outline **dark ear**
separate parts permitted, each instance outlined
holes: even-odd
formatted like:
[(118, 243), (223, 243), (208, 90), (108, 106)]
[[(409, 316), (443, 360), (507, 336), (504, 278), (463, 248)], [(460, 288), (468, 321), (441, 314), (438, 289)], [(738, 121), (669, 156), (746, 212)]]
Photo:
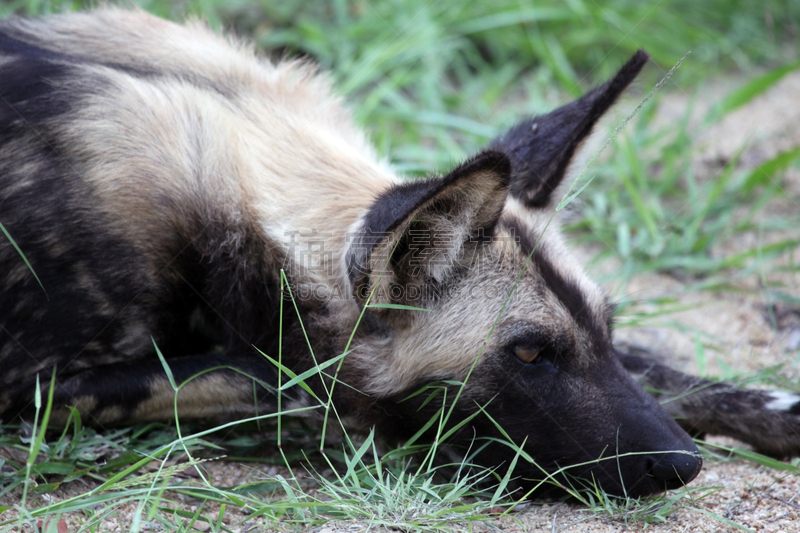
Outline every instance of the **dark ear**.
[(509, 156), (512, 164), (512, 178), (510, 194), (529, 207), (543, 207), (549, 203), (552, 193), (562, 180), (576, 150), (591, 132), (593, 127), (640, 71), (648, 59), (648, 55), (641, 49), (621, 68), (614, 78), (586, 94), (581, 98), (546, 115), (529, 119), (518, 124), (490, 144), (489, 149), (502, 151)]
[(508, 193), (511, 166), (507, 156), (497, 151), (487, 151), (478, 155), (442, 177), (407, 182), (393, 187), (378, 197), (364, 218), (360, 230), (348, 236), (347, 267), (356, 300), (363, 305), (372, 292), (370, 303), (421, 305), (412, 298), (429, 285), (444, 282), (458, 266), (468, 248), (476, 246), (491, 233), (503, 209)]

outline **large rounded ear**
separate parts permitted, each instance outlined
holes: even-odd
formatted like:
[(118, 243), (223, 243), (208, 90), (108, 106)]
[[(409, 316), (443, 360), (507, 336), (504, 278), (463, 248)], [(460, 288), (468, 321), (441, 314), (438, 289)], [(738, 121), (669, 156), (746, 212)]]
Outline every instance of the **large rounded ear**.
[(639, 73), (648, 59), (648, 55), (641, 49), (625, 64), (611, 80), (591, 91), (579, 99), (546, 115), (525, 120), (516, 125), (489, 145), (489, 149), (498, 150), (508, 155), (512, 164), (512, 177), (510, 195), (529, 207), (544, 207), (549, 203), (553, 192), (562, 180), (579, 146), (587, 138), (595, 124)]
[(433, 286), (446, 283), (456, 269), (469, 266), (474, 250), (489, 239), (507, 198), (511, 167), (508, 157), (499, 152), (487, 151), (478, 155), (442, 177), (410, 181), (393, 187), (378, 197), (363, 219), (359, 230), (348, 236), (349, 246), (346, 257), (348, 272), (356, 300), (363, 305), (369, 300), (370, 304), (401, 304), (415, 306)]

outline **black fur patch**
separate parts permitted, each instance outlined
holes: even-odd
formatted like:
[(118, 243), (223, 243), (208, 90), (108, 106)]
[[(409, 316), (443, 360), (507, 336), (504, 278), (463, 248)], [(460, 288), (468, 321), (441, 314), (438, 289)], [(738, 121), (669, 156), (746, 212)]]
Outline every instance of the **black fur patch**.
[(605, 330), (605, 325), (609, 321), (604, 317), (596, 316), (595, 312), (587, 302), (583, 293), (577, 285), (560, 274), (559, 270), (553, 265), (545, 252), (545, 245), (542, 241), (536, 242), (537, 235), (532, 235), (522, 227), (518, 221), (506, 216), (501, 222), (519, 237), (520, 246), (526, 257), (532, 254), (532, 261), (537, 267), (547, 287), (555, 294), (577, 323), (581, 327), (588, 333), (597, 355), (601, 355), (609, 344), (610, 340)]
[(23, 57), (29, 60), (66, 60), (70, 57), (29, 43), (23, 40), (6, 30), (0, 30), (0, 51), (5, 55)]
[[(34, 73), (53, 89), (57, 81), (64, 78), (55, 74), (54, 69), (60, 68), (69, 70), (70, 65), (74, 68), (81, 65), (98, 65), (121, 72), (137, 78), (156, 78), (173, 77), (196, 86), (211, 90), (231, 100), (235, 98), (234, 86), (220, 84), (196, 72), (172, 71), (134, 62), (128, 63), (101, 61), (95, 61), (83, 56), (63, 53), (38, 46), (29, 41), (36, 42), (36, 36), (31, 36), (13, 29), (0, 29), (0, 56), (8, 56), (17, 58), (24, 68), (3, 66), (0, 70), (12, 72), (19, 69), (19, 75), (2, 80), (4, 85), (22, 90), (33, 78), (25, 74)], [(35, 90), (29, 97), (36, 98)], [(15, 84), (14, 81), (22, 81), (22, 84)], [(65, 111), (69, 106), (62, 106)]]
[(33, 130), (36, 134), (43, 135), (47, 133), (36, 130), (45, 121), (68, 113), (78, 96), (58, 87), (61, 82), (75, 77), (75, 68), (67, 64), (54, 62), (46, 58), (33, 56), (16, 58), (0, 65), (0, 148), (7, 142), (25, 132)]
[[(104, 357), (113, 357), (113, 346), (121, 325), (138, 303), (135, 298), (147, 289), (142, 277), (143, 260), (113, 230), (92, 201), (92, 190), (75, 174), (71, 162), (54, 150), (38, 131), (21, 132), (16, 140), (26, 139), (27, 144), (23, 153), (0, 145), (0, 219), (29, 261), (44, 286), (43, 291), (14, 248), (4, 237), (0, 238), (0, 272), (6, 273), (0, 280), (0, 292), (8, 296), (0, 298), (0, 324), (5, 332), (0, 334), (0, 349), (6, 349), (0, 364), (23, 374), (14, 381), (25, 390), (34, 378), (34, 372), (43, 370), (43, 380), (57, 363), (60, 372), (74, 372), (93, 364), (102, 363)], [(81, 360), (80, 355), (94, 354), (98, 359), (92, 364)], [(14, 129), (8, 123), (0, 120), (0, 132)], [(8, 387), (5, 393), (14, 394)]]

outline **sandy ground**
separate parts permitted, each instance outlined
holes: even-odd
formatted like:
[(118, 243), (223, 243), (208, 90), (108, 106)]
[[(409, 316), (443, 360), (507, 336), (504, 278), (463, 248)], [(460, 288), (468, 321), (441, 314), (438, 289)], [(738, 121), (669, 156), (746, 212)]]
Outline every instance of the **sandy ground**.
[[(686, 292), (683, 281), (666, 275), (648, 274), (633, 279), (627, 285), (608, 287), (618, 297), (640, 299), (658, 296), (672, 297), (689, 309), (639, 328), (620, 328), (617, 338), (652, 348), (668, 357), (671, 363), (688, 372), (699, 372), (695, 349), (698, 332), (703, 332), (707, 350), (707, 374), (722, 375), (728, 368), (736, 372), (751, 373), (775, 364), (783, 364), (782, 374), (796, 381), (800, 378), (800, 310), (777, 306), (777, 329), (771, 325), (766, 307), (770, 304), (757, 289), (763, 281), (757, 275), (733, 281), (743, 292)], [(800, 479), (793, 475), (764, 468), (749, 462), (709, 458), (693, 486), (713, 487), (716, 492), (686, 505), (700, 510), (684, 508), (671, 515), (665, 523), (647, 526), (647, 530), (658, 533), (677, 532), (721, 532), (741, 530), (703, 513), (712, 513), (751, 531), (800, 532)], [(752, 103), (725, 118), (720, 124), (698, 135), (702, 155), (694, 162), (698, 176), (713, 176), (742, 146), (746, 145), (740, 165), (752, 168), (782, 151), (800, 145), (800, 72), (795, 72)], [(522, 511), (500, 519), (490, 519), (472, 526), (472, 531), (593, 532), (640, 531), (642, 526), (620, 522), (573, 504), (532, 504)], [(667, 121), (680, 117), (686, 105), (693, 101), (697, 117), (702, 115), (732, 83), (710, 84), (695, 95), (688, 95), (673, 87), (660, 110), (660, 120)], [(279, 472), (274, 467), (217, 460), (203, 465), (216, 484), (234, 486)], [(767, 212), (771, 216), (784, 214), (800, 221), (800, 169), (791, 169), (781, 184), (787, 195), (774, 201)], [(222, 522), (233, 531), (244, 532), (271, 530), (262, 518), (251, 519), (236, 512), (228, 512)], [(102, 521), (98, 531), (126, 531), (135, 508), (132, 504), (119, 506), (117, 515)], [(735, 242), (718, 242), (713, 252), (722, 256), (751, 248), (760, 236), (755, 233), (738, 235)], [(316, 533), (390, 530), (356, 522), (333, 522), (313, 528)], [(784, 292), (800, 297), (800, 273), (767, 273), (768, 282), (782, 282)], [(60, 500), (88, 489), (75, 481), (51, 495), (33, 498), (38, 505)], [(598, 277), (616, 267), (612, 261), (592, 268)], [(66, 517), (66, 531), (77, 531), (80, 517)], [(18, 491), (0, 500), (0, 505), (19, 504)], [(186, 498), (184, 508), (193, 511), (200, 502)], [(792, 231), (769, 235), (767, 239), (790, 238)], [(799, 258), (787, 253), (781, 260), (796, 265)], [(578, 253), (588, 260), (598, 250), (584, 249)], [(163, 526), (149, 524), (146, 530), (163, 531)], [(210, 530), (208, 524), (198, 524), (198, 531)], [(2, 518), (14, 516), (11, 509)], [(715, 441), (732, 444), (722, 438)]]

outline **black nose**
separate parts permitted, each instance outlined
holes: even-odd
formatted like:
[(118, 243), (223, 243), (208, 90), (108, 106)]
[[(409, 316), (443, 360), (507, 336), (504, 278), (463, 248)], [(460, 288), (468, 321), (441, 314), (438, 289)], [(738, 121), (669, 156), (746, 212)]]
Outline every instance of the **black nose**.
[(694, 479), (700, 471), (702, 467), (702, 460), (695, 448), (695, 452), (679, 453), (667, 453), (650, 455), (646, 456), (647, 464), (647, 472), (660, 487), (670, 490), (679, 488)]

